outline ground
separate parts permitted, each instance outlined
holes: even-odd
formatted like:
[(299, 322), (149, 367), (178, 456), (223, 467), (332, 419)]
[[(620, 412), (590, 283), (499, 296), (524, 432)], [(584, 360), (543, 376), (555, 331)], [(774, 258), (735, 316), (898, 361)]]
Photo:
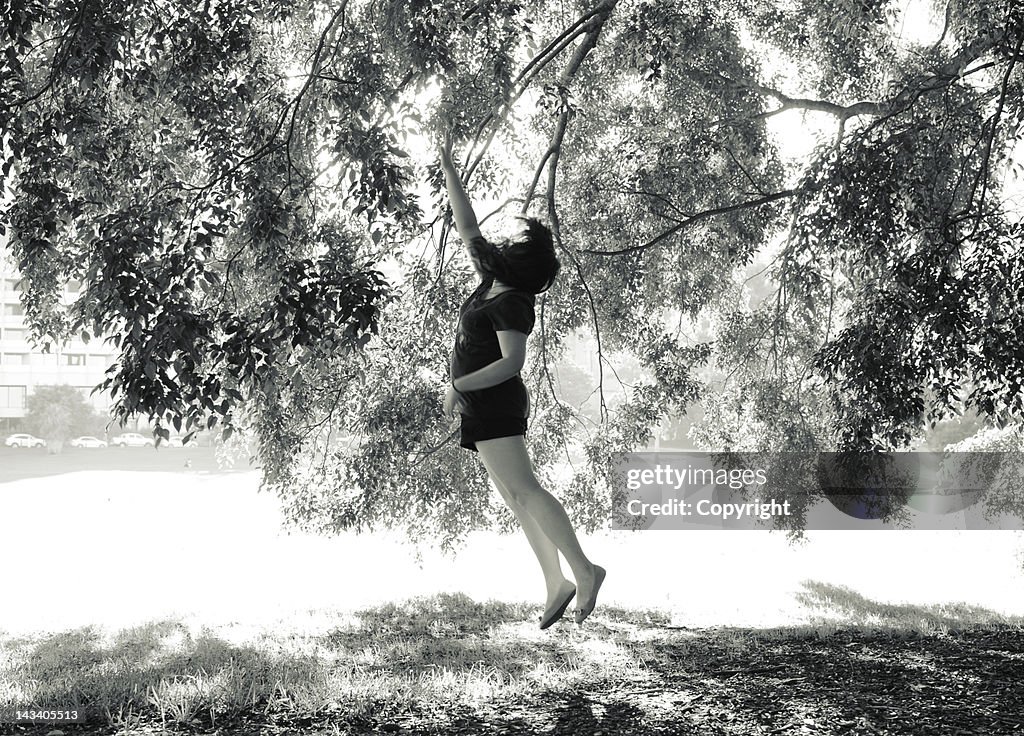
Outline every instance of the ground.
[[(1024, 628), (1020, 624), (911, 632), (895, 627), (752, 629), (702, 629), (671, 626), (650, 613), (613, 609), (580, 630), (565, 621), (550, 635), (538, 635), (523, 618), (539, 612), (495, 602), (480, 605), (463, 596), (438, 596), (363, 611), (312, 636), (276, 633), (249, 645), (235, 646), (207, 631), (193, 636), (172, 620), (123, 632), (107, 641), (92, 629), (4, 642), (4, 650), (22, 662), (30, 678), (48, 677), (50, 702), (69, 703), (76, 692), (85, 696), (87, 710), (103, 701), (114, 722), (98, 712), (90, 725), (60, 727), (65, 734), (140, 734), (157, 732), (219, 734), (351, 733), (454, 734), (1020, 734), (1024, 692), (1019, 675), (1024, 653)], [(51, 734), (54, 726), (15, 726), (12, 734)], [(942, 613), (921, 609), (922, 620), (942, 621)]]

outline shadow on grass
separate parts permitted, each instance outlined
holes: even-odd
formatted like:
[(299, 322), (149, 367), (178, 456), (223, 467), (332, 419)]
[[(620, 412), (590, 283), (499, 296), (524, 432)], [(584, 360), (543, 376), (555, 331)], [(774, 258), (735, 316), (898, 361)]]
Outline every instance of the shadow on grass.
[(805, 585), (808, 605), (871, 627), (835, 623), (772, 629), (681, 629), (658, 612), (603, 608), (580, 630), (567, 620), (545, 633), (537, 630), (538, 607), (498, 602), (477, 602), (463, 595), (439, 595), (329, 616), (329, 624), (317, 631), (277, 627), (245, 645), (233, 644), (210, 629), (193, 632), (181, 621), (165, 620), (107, 635), (95, 628), (0, 641), (0, 701), (7, 700), (62, 706), (76, 701), (101, 712), (109, 710), (114, 727), (153, 722), (174, 729), (253, 733), (268, 725), (297, 731), (449, 733), (654, 734), (889, 733), (928, 732), (1012, 733), (1024, 700), (1018, 672), (1024, 657), (1024, 628), (1020, 622), (977, 607), (889, 606), (836, 586), (810, 581)]

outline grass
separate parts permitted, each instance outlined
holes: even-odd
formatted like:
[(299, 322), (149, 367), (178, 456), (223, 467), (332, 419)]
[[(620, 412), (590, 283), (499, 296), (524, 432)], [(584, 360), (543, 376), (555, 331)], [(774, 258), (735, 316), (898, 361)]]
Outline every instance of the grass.
[[(580, 630), (567, 619), (546, 633), (536, 629), (539, 607), (498, 601), (479, 602), (459, 593), (430, 596), (353, 611), (318, 611), (259, 630), (237, 623), (214, 629), (180, 619), (166, 619), (114, 632), (93, 626), (55, 633), (0, 637), (0, 707), (84, 705), (95, 717), (87, 726), (63, 726), (64, 733), (247, 733), (287, 731), (309, 733), (706, 733), (729, 734), (810, 733), (901, 733), (930, 724), (968, 732), (1011, 733), (1012, 714), (1024, 710), (1024, 695), (1017, 678), (1024, 651), (1024, 621), (975, 607), (890, 605), (871, 601), (848, 589), (807, 581), (804, 604), (818, 612), (810, 624), (795, 627), (700, 629), (672, 626), (666, 612), (604, 607)], [(51, 727), (17, 726), (21, 733), (47, 733)]]

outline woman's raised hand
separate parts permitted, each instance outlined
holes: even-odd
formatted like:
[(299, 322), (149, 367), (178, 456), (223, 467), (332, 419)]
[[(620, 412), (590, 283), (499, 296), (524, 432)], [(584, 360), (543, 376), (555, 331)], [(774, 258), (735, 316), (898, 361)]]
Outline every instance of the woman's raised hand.
[(451, 130), (445, 132), (438, 144), (438, 152), (442, 165), (446, 167), (453, 166), (452, 158), (453, 138)]

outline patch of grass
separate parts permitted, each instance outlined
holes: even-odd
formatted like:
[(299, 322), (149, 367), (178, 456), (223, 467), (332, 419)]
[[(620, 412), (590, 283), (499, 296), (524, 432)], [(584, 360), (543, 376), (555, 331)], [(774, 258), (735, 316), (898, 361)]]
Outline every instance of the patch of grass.
[(961, 602), (926, 605), (884, 603), (871, 600), (848, 587), (809, 580), (803, 582), (804, 592), (797, 594), (797, 600), (812, 612), (811, 620), (816, 627), (833, 628), (854, 626), (862, 629), (910, 632), (918, 634), (933, 633), (946, 633), (979, 627), (1021, 625), (1022, 617), (1006, 616), (981, 607)]
[(312, 679), (320, 664), (303, 656), (274, 657), (254, 647), (230, 645), (205, 628), (195, 633), (181, 621), (164, 620), (110, 634), (95, 626), (53, 634), (2, 640), (5, 663), (0, 679), (0, 707), (30, 704), (52, 706), (80, 705), (95, 713), (101, 713), (111, 722), (145, 714), (180, 723), (192, 722), (199, 712), (239, 712), (297, 684), (301, 688)]
[(498, 601), (476, 602), (464, 594), (444, 594), (415, 598), (399, 603), (388, 603), (381, 606), (356, 612), (361, 632), (370, 636), (392, 635), (442, 637), (479, 635), (490, 631), (497, 625), (520, 622), (529, 619), (531, 607), (523, 603), (513, 604)]

